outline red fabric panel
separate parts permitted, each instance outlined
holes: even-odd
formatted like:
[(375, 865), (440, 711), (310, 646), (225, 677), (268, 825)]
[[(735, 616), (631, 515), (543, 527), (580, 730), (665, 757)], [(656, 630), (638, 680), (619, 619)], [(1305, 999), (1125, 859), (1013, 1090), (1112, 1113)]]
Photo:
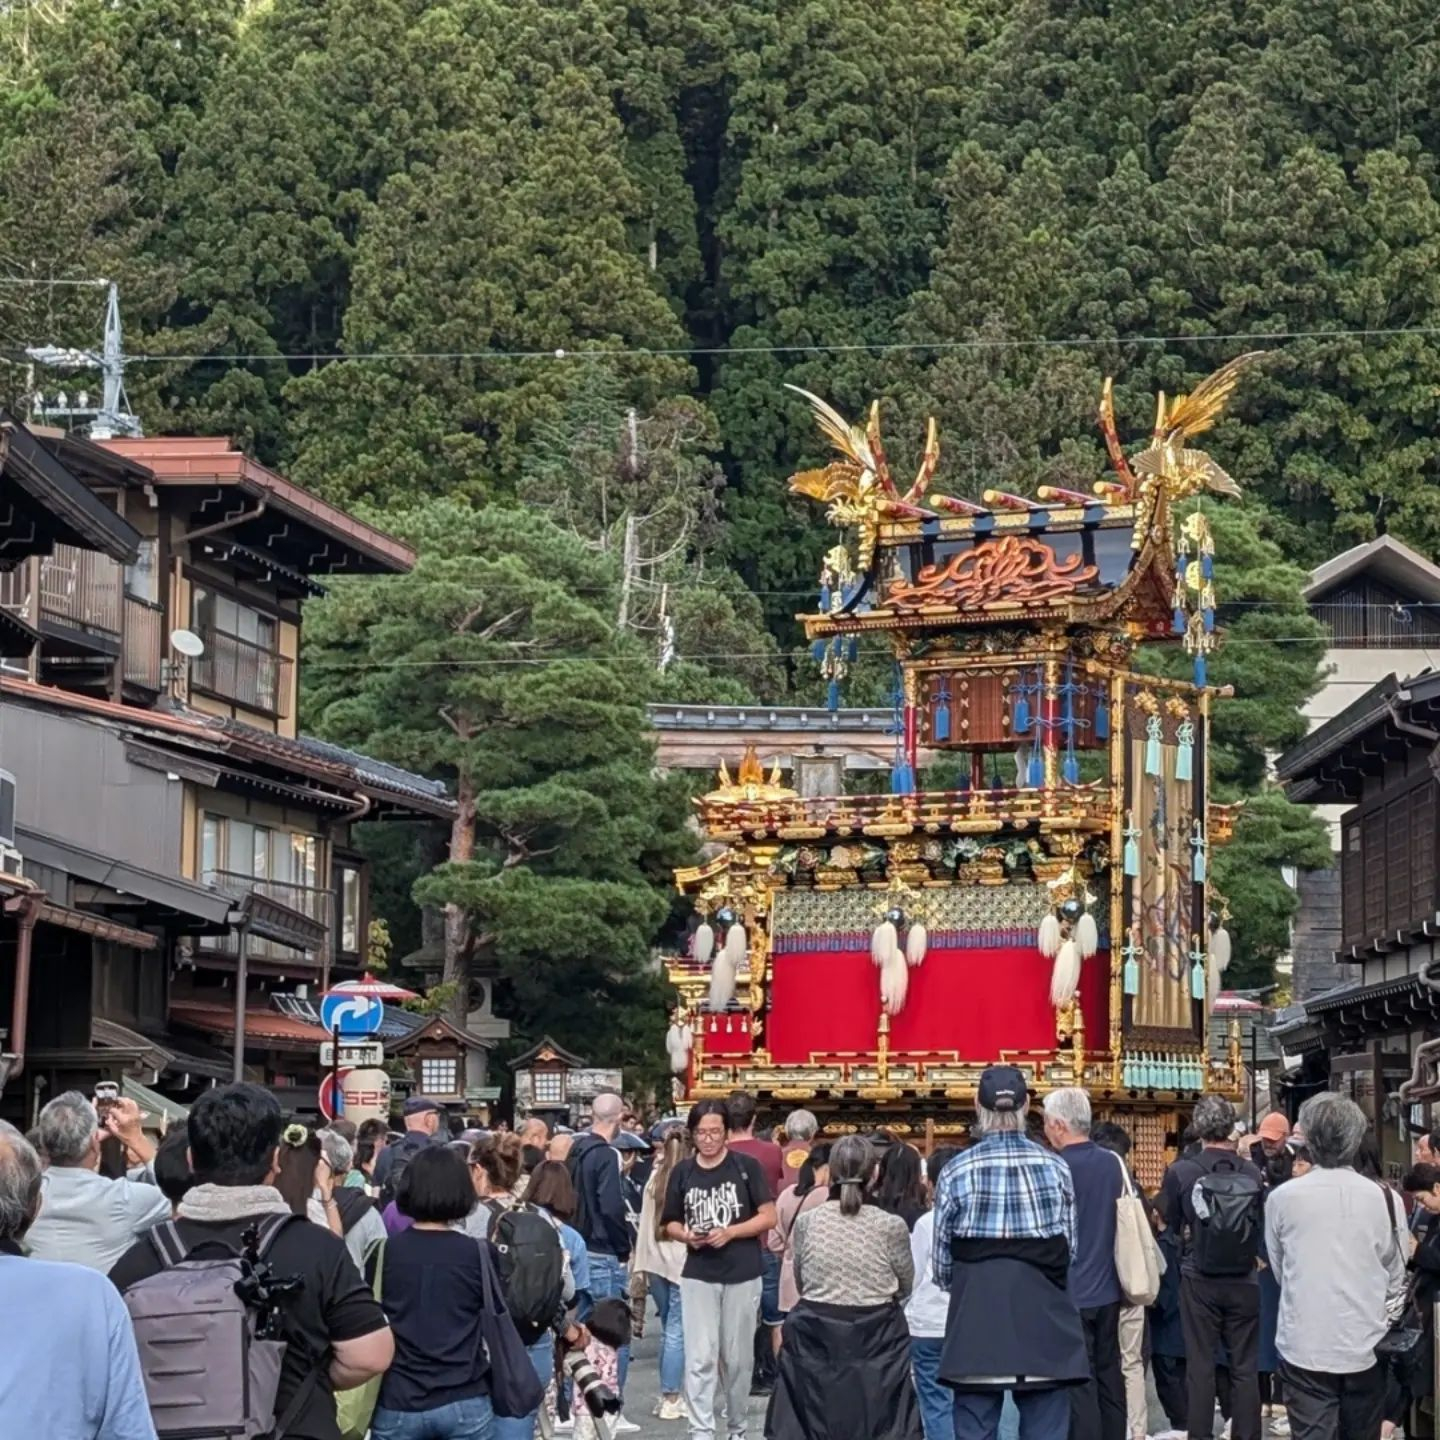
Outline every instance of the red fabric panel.
[[(988, 1060), (1005, 1050), (1053, 1050), (1055, 1041), (1054, 1012), (1049, 1002), (1051, 963), (1034, 948), (931, 949), (921, 966), (910, 970), (906, 1006), (891, 1028), (891, 1052), (956, 1052), (963, 1061)], [(807, 1063), (812, 1052), (874, 1051), (880, 1003), (878, 973), (867, 951), (820, 951), (775, 955), (767, 1032), (772, 1059), (779, 1064)], [(1088, 1049), (1108, 1046), (1109, 952), (1103, 951), (1083, 963), (1080, 992)]]
[(704, 1030), (704, 1047), (707, 1055), (747, 1055), (753, 1050), (753, 1045), (748, 1012), (742, 1015), (731, 1012), (714, 1016), (707, 1014), (701, 1017)]

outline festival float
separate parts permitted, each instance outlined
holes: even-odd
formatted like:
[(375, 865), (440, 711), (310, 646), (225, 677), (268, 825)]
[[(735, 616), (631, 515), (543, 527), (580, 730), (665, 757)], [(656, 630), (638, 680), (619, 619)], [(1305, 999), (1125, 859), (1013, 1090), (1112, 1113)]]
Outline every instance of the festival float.
[[(1036, 1092), (1077, 1084), (1090, 1090), (1098, 1114), (1130, 1129), (1139, 1178), (1155, 1185), (1200, 1091), (1241, 1095), (1238, 1032), (1221, 1058), (1210, 1054), (1207, 1019), (1230, 953), (1225, 907), (1209, 881), (1211, 848), (1228, 838), (1232, 813), (1209, 802), (1207, 775), (1212, 704), (1226, 695), (1209, 684), (1206, 663), (1217, 642), (1212, 533), (1197, 496), (1239, 494), (1233, 479), (1191, 440), (1213, 426), (1252, 355), (1239, 357), (1180, 398), (1159, 397), (1153, 433), (1138, 451), (1121, 445), (1107, 379), (1098, 412), (1110, 470), (1089, 492), (1041, 486), (1034, 499), (990, 489), (979, 502), (931, 492), (940, 448), (932, 419), (917, 477), (902, 489), (886, 462), (876, 405), (862, 428), (802, 391), (837, 458), (791, 479), (791, 491), (822, 503), (845, 538), (825, 555), (817, 609), (800, 617), (835, 704), (862, 644), (894, 654), (896, 755), (888, 794), (819, 793), (798, 760), (789, 784), (779, 762), (767, 774), (753, 750), (696, 803), (710, 859), (675, 876), (695, 910), (687, 952), (667, 965), (678, 999), (667, 1043), (679, 1097), (692, 1099), (749, 1089), (775, 1114), (803, 1103), (830, 1133), (886, 1127), (925, 1145), (965, 1133), (981, 1070), (1000, 1060), (1022, 1068)], [(1192, 659), (1187, 680), (1142, 673), (1136, 651), (1164, 641), (1182, 646)], [(937, 774), (951, 788), (924, 787)]]

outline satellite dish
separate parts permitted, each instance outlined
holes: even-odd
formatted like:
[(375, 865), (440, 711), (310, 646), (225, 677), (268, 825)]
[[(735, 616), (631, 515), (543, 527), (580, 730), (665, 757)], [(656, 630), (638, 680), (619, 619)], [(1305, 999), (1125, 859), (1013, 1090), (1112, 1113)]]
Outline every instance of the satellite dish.
[(205, 653), (205, 645), (202, 639), (192, 631), (183, 628), (171, 631), (170, 640), (173, 649), (181, 655), (190, 658), (198, 658)]

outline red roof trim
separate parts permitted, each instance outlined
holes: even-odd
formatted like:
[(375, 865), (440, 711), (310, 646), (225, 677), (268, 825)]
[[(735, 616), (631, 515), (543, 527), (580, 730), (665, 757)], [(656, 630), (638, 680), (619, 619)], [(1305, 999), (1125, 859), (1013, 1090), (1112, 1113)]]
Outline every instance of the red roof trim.
[[(247, 1038), (255, 1038), (320, 1043), (330, 1038), (322, 1027), (265, 1009), (247, 1008), (245, 1025)], [(195, 1001), (175, 1001), (170, 1004), (170, 1019), (219, 1034), (234, 1035), (234, 1009), (229, 1005)]]
[(415, 562), (415, 551), (394, 536), (358, 520), (297, 483), (242, 454), (223, 437), (163, 437), (151, 439), (116, 439), (103, 442), (106, 448), (123, 457), (148, 467), (159, 484), (190, 484), (197, 480), (236, 483), (292, 511), (400, 573), (411, 570)]

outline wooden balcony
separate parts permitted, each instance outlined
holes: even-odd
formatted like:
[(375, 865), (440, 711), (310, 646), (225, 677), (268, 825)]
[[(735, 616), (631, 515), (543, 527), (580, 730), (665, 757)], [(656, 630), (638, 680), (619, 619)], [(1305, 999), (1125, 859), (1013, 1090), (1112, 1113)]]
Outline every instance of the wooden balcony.
[(126, 594), (124, 598), (123, 674), (124, 682), (158, 692), (162, 685), (162, 642), (163, 612), (159, 606)]
[(50, 556), (23, 565), (0, 576), (0, 603), (39, 630), (53, 643), (46, 647), (56, 654), (93, 655), (118, 655), (122, 624), (123, 570), (116, 561), (100, 553), (58, 544)]
[(191, 684), (193, 688), (253, 710), (281, 718), (288, 717), (292, 661), (267, 648), (213, 627), (205, 627), (199, 633), (205, 645), (205, 653), (191, 663)]
[[(331, 926), (332, 897), (330, 892), (320, 888), (227, 871), (207, 871), (202, 877), (203, 883), (239, 902), (252, 893), (268, 899), (329, 930)], [(305, 952), (277, 942), (252, 935), (247, 942), (247, 955), (254, 960), (319, 967), (323, 958), (319, 952)], [(230, 935), (203, 938), (201, 949), (220, 954), (234, 954), (236, 943), (234, 936)]]

